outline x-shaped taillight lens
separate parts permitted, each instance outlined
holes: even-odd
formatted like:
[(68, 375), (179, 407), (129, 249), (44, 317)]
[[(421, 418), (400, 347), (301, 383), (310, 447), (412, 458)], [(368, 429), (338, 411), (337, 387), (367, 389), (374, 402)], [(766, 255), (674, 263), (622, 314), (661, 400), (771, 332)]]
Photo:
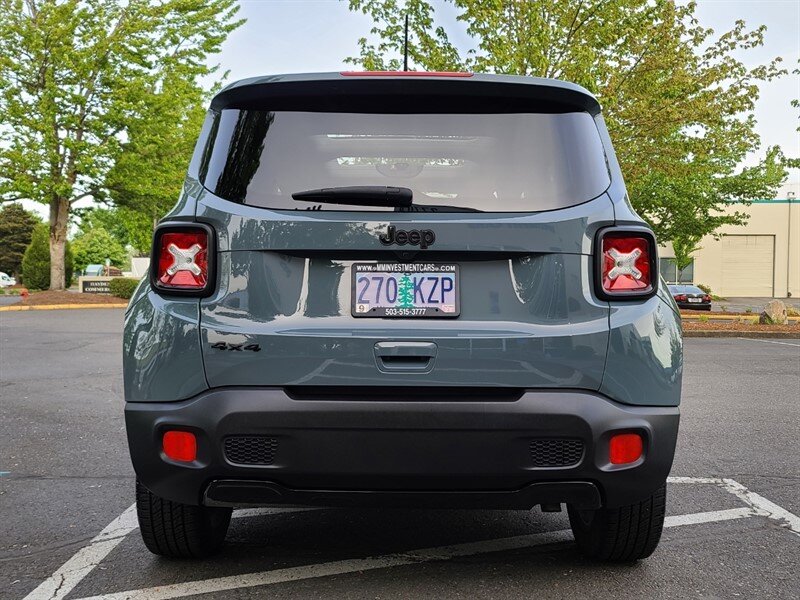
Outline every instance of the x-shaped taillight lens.
[(166, 289), (190, 291), (206, 289), (209, 279), (209, 235), (206, 229), (190, 228), (183, 230), (161, 232), (157, 239), (156, 284), (158, 288)]
[(603, 293), (609, 295), (630, 296), (645, 295), (654, 291), (654, 283), (653, 279), (656, 275), (651, 267), (654, 259), (654, 242), (651, 237), (639, 234), (635, 232), (615, 231), (603, 234), (601, 243), (602, 249), (601, 270), (600, 277)]

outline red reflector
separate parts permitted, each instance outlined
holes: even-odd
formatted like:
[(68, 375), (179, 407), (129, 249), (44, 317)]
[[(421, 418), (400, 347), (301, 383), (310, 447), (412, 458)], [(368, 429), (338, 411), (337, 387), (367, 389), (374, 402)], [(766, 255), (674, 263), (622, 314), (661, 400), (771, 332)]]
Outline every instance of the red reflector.
[(650, 242), (645, 237), (638, 237), (633, 234), (620, 234), (614, 233), (605, 235), (602, 240), (602, 286), (605, 291), (610, 293), (636, 291), (647, 292), (651, 290), (650, 253)]
[(454, 77), (458, 78), (468, 77), (472, 77), (474, 73), (468, 72), (437, 72), (415, 71), (345, 71), (339, 73), (343, 76), (361, 76), (384, 77), (390, 77), (394, 76), (401, 77)]
[(204, 289), (208, 281), (208, 236), (205, 230), (191, 229), (185, 231), (173, 232), (166, 232), (161, 235), (158, 247), (157, 278), (159, 285), (179, 289)]
[(610, 440), (609, 447), (609, 459), (612, 464), (628, 464), (637, 461), (642, 455), (642, 451), (643, 445), (641, 435), (634, 433), (627, 433), (613, 435)]
[(166, 456), (173, 460), (183, 462), (191, 462), (195, 460), (197, 455), (197, 448), (195, 434), (183, 431), (168, 431), (164, 433), (162, 441), (163, 450)]

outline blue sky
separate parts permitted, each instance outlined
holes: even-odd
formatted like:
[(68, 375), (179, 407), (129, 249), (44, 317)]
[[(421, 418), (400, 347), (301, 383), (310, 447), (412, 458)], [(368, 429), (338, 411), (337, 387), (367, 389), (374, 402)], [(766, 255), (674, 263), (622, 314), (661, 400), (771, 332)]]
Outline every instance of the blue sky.
[[(296, 72), (334, 71), (351, 68), (343, 62), (346, 57), (357, 55), (357, 38), (368, 35), (372, 20), (360, 13), (349, 12), (346, 2), (335, 0), (240, 0), (240, 15), (248, 21), (230, 36), (223, 47), (222, 53), (210, 59), (230, 72), (228, 81), (257, 75)], [(792, 71), (800, 57), (800, 0), (699, 0), (697, 14), (701, 24), (722, 33), (732, 28), (736, 19), (743, 19), (750, 28), (762, 24), (767, 26), (765, 46), (742, 55), (748, 64), (764, 63), (776, 56), (783, 57), (785, 66)], [(789, 156), (800, 156), (800, 135), (796, 130), (798, 123), (797, 110), (790, 106), (791, 98), (800, 98), (800, 76), (792, 75), (764, 85), (755, 113), (763, 146), (780, 145)], [(468, 46), (468, 38), (455, 22), (453, 7), (443, 2), (433, 2), (441, 15), (455, 27), (454, 41), (461, 46)], [(800, 171), (793, 170), (789, 181), (800, 181)], [(746, 161), (751, 164), (757, 160), (759, 153)]]

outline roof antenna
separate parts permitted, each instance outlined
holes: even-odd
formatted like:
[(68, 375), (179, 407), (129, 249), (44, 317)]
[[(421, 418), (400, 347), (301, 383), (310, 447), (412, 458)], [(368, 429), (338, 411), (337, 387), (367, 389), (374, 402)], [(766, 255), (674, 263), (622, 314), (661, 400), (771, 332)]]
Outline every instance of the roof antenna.
[(407, 12), (405, 16), (404, 51), (404, 71), (407, 72), (408, 70), (408, 38), (409, 18)]

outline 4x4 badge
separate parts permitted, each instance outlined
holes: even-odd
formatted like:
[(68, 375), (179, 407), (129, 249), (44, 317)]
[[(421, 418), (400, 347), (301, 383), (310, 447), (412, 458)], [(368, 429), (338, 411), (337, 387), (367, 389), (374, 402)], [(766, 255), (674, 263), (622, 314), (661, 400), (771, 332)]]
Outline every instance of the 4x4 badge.
[(425, 249), (432, 245), (435, 241), (435, 235), (433, 231), (428, 229), (416, 230), (409, 230), (409, 231), (398, 229), (394, 226), (389, 226), (386, 234), (377, 237), (383, 245), (397, 244), (402, 246), (407, 244), (414, 245), (418, 245), (421, 249)]
[(248, 351), (259, 352), (261, 349), (259, 344), (244, 344), (246, 343), (235, 344), (223, 342), (218, 342), (211, 345), (212, 348), (221, 350), (238, 351)]

